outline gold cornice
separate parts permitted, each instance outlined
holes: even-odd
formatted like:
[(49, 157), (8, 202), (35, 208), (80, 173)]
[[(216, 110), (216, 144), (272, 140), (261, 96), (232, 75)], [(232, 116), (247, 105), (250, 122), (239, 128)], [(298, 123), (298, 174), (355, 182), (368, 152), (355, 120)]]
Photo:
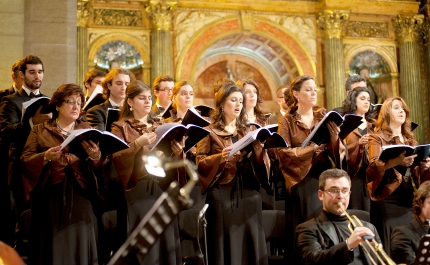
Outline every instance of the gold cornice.
[(398, 15), (392, 19), (394, 30), (396, 34), (397, 41), (400, 43), (411, 42), (418, 42), (422, 28), (422, 24), (424, 23), (424, 15)]
[(326, 39), (335, 38), (342, 38), (343, 32), (348, 23), (350, 11), (348, 10), (333, 10), (327, 9), (322, 13), (320, 13), (317, 19), (317, 24), (320, 29), (324, 30)]
[[(393, 16), (400, 14), (417, 14), (420, 3), (413, 0), (405, 0), (401, 1), (391, 0), (328, 0), (311, 1), (281, 0), (244, 0), (240, 1), (228, 0), (204, 1), (198, 0), (178, 0), (178, 8), (183, 9), (208, 10), (222, 12), (242, 10), (246, 10), (250, 12), (259, 13), (269, 12), (295, 15), (310, 14), (316, 15), (326, 9), (351, 10), (351, 13), (358, 14), (371, 14)], [(363, 6), (367, 7), (364, 10)]]
[(92, 2), (89, 0), (78, 0), (77, 3), (77, 26), (82, 27), (86, 27), (88, 26), (88, 22), (93, 9), (92, 6)]
[(173, 1), (157, 0), (151, 0), (149, 4), (146, 8), (148, 15), (152, 22), (152, 30), (161, 30), (172, 31), (172, 24), (174, 15), (173, 11), (176, 9), (178, 2), (177, 0)]

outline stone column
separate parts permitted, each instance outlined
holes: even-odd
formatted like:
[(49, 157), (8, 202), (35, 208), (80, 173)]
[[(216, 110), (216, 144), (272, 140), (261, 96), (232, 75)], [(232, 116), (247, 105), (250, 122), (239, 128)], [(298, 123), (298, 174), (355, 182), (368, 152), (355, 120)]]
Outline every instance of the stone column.
[(424, 15), (398, 15), (392, 19), (397, 41), (399, 45), (400, 63), (400, 95), (406, 102), (410, 110), (412, 120), (420, 125), (414, 132), (415, 138), (419, 143), (423, 143), (424, 139), (424, 128), (427, 127), (424, 123), (424, 108), (423, 110), (424, 101), (422, 94), (420, 71), (419, 44), (420, 34), (424, 20)]
[(24, 55), (30, 54), (38, 56), (42, 61), (44, 65), (44, 77), (41, 89), (42, 93), (51, 96), (56, 89), (62, 84), (71, 83), (76, 83), (76, 77), (77, 35), (76, 28), (77, 22), (76, 11), (77, 5), (76, 1), (62, 0), (25, 0), (25, 30)]
[(159, 75), (167, 74), (174, 77), (173, 60), (174, 62), (172, 40), (172, 31), (173, 11), (176, 9), (177, 1), (155, 0), (151, 0), (146, 9), (151, 20), (151, 82)]
[(85, 88), (83, 83), (85, 75), (88, 70), (88, 52), (87, 33), (88, 21), (91, 10), (91, 0), (78, 0), (77, 3), (77, 59), (76, 84), (80, 85), (84, 90)]
[(325, 76), (326, 106), (328, 110), (341, 106), (346, 96), (345, 89), (345, 74), (346, 76), (345, 68), (343, 42), (342, 35), (343, 37), (343, 31), (349, 20), (350, 10), (331, 10), (327, 9), (322, 13), (320, 13), (317, 21), (318, 27), (324, 31), (325, 35), (325, 40), (324, 44), (325, 48), (325, 64), (326, 62)]
[(24, 31), (24, 22), (25, 18), (24, 14), (25, 10), (24, 0), (17, 0), (12, 2), (8, 1), (0, 1), (0, 45), (1, 49), (0, 72), (0, 89), (6, 89), (12, 86), (11, 69), (14, 62), (24, 57), (24, 40), (25, 36)]

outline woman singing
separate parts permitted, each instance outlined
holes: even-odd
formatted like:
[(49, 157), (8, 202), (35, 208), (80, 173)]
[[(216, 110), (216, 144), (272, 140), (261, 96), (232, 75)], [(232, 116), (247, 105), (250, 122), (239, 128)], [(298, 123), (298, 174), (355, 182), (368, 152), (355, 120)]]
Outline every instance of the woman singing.
[[(286, 237), (292, 239), (297, 225), (310, 219), (316, 217), (321, 213), (322, 209), (321, 203), (318, 197), (318, 181), (320, 173), (327, 169), (335, 167), (339, 167), (341, 159), (340, 152), (340, 147), (338, 138), (339, 128), (331, 121), (327, 124), (330, 134), (330, 139), (328, 144), (317, 145), (311, 142), (307, 147), (301, 147), (302, 143), (321, 120), (326, 113), (325, 109), (316, 106), (317, 96), (316, 85), (313, 78), (306, 75), (295, 77), (290, 86), (289, 95), (285, 95), (285, 99), (293, 100), (289, 113), (279, 119), (279, 124), (278, 133), (284, 138), (288, 145), (288, 148), (278, 148), (278, 154), (282, 173), (284, 177), (287, 191), (286, 202)], [(293, 240), (287, 242), (286, 260), (293, 255), (293, 246), (287, 243), (293, 244)]]
[(262, 148), (262, 144), (255, 140), (249, 153), (239, 152), (228, 158), (230, 151), (228, 147), (243, 137), (249, 130), (246, 125), (244, 102), (246, 98), (240, 87), (227, 82), (216, 94), (215, 103), (215, 109), (212, 115), (212, 123), (207, 128), (211, 133), (197, 144), (197, 166), (203, 193), (207, 193), (206, 200), (209, 206), (206, 216), (208, 221), (207, 231), (208, 235), (208, 258), (210, 264), (268, 264), (264, 232), (262, 226), (262, 217), (261, 198), (258, 191), (261, 183), (268, 184), (267, 171), (263, 161), (265, 153)]
[(194, 93), (191, 84), (186, 81), (177, 82), (174, 87), (172, 91), (171, 99), (172, 103), (172, 108), (173, 108), (170, 112), (171, 116), (163, 121), (164, 123), (175, 122), (180, 123), (184, 117), (187, 110), (193, 106)]
[(98, 146), (91, 141), (82, 143), (87, 155), (86, 159), (80, 158), (69, 152), (70, 148), (66, 146), (61, 150), (61, 144), (70, 134), (74, 130), (91, 128), (87, 123), (78, 119), (85, 97), (83, 91), (77, 84), (66, 84), (59, 87), (54, 93), (49, 103), (53, 113), (52, 120), (34, 126), (29, 136), (21, 158), (24, 172), (24, 183), (30, 192), (32, 203), (29, 240), (30, 248), (28, 259), (29, 264), (98, 264), (97, 248), (96, 244), (97, 224), (96, 218), (93, 212), (92, 201), (97, 195), (97, 183), (93, 170), (99, 167), (104, 160)]
[[(151, 90), (147, 85), (140, 81), (136, 81), (129, 84), (126, 91), (126, 95), (120, 116), (120, 120), (112, 124), (112, 133), (125, 140), (130, 145), (129, 149), (114, 154), (113, 159), (118, 176), (126, 190), (125, 194), (127, 203), (128, 234), (132, 232), (155, 203), (162, 193), (168, 186), (172, 180), (176, 180), (183, 184), (185, 178), (184, 171), (180, 175), (176, 169), (168, 172), (166, 178), (158, 178), (147, 173), (142, 161), (142, 155), (149, 150), (145, 147), (154, 141), (156, 137), (155, 128), (161, 124), (156, 122), (150, 114), (152, 103)], [(176, 219), (165, 229), (165, 230), (159, 239), (155, 242), (150, 251), (146, 256), (142, 264), (181, 264), (181, 257), (179, 237), (179, 231)], [(174, 157), (182, 159), (183, 155), (182, 145), (175, 141), (171, 142)]]
[[(411, 131), (410, 111), (402, 98), (396, 97), (387, 99), (383, 104), (379, 116), (377, 120), (374, 134), (369, 136), (369, 165), (367, 172), (369, 193), (371, 197), (371, 223), (375, 225), (381, 238), (385, 250), (388, 254), (390, 250), (390, 238), (393, 228), (409, 223), (412, 217), (412, 201), (414, 194), (414, 190), (419, 186), (422, 179), (428, 172), (430, 161), (428, 158), (419, 165), (413, 165), (415, 155), (405, 157), (403, 153), (396, 158), (385, 161), (378, 159), (383, 146), (401, 144), (414, 146), (417, 144)], [(398, 166), (410, 167), (410, 170), (403, 170)]]
[(250, 79), (238, 81), (235, 84), (242, 88), (246, 96), (246, 113), (247, 121), (259, 124), (259, 125), (264, 126), (268, 124), (268, 120), (263, 113), (260, 106), (262, 100), (259, 94), (259, 87), (256, 82)]
[(369, 135), (373, 133), (374, 122), (369, 111), (370, 103), (370, 94), (366, 87), (357, 87), (350, 92), (343, 104), (343, 114), (355, 114), (363, 117), (362, 119), (363, 123), (345, 138), (345, 141), (347, 145), (348, 154), (347, 169), (348, 173), (351, 178), (351, 191), (349, 207), (351, 209), (356, 209), (370, 211), (370, 199), (367, 187), (367, 182), (366, 171), (368, 164), (367, 148)]

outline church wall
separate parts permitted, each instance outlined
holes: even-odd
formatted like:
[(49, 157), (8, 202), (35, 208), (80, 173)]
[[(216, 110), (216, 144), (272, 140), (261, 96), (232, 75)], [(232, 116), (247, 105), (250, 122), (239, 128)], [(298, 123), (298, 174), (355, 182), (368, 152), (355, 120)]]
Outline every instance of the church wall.
[(12, 3), (9, 1), (0, 1), (0, 53), (1, 57), (0, 64), (0, 89), (4, 89), (9, 88), (12, 84), (12, 80), (10, 76), (12, 66), (14, 62), (23, 57), (24, 53), (23, 49), (24, 45), (24, 0), (17, 0)]

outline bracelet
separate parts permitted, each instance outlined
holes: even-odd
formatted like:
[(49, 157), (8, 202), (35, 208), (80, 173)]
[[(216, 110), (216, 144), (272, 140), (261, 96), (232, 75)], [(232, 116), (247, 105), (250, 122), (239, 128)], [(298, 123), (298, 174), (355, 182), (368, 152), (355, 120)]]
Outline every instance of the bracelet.
[(101, 156), (101, 152), (99, 152), (99, 155), (97, 157), (93, 158), (89, 156), (88, 158), (93, 161), (98, 162), (96, 161), (100, 160)]

